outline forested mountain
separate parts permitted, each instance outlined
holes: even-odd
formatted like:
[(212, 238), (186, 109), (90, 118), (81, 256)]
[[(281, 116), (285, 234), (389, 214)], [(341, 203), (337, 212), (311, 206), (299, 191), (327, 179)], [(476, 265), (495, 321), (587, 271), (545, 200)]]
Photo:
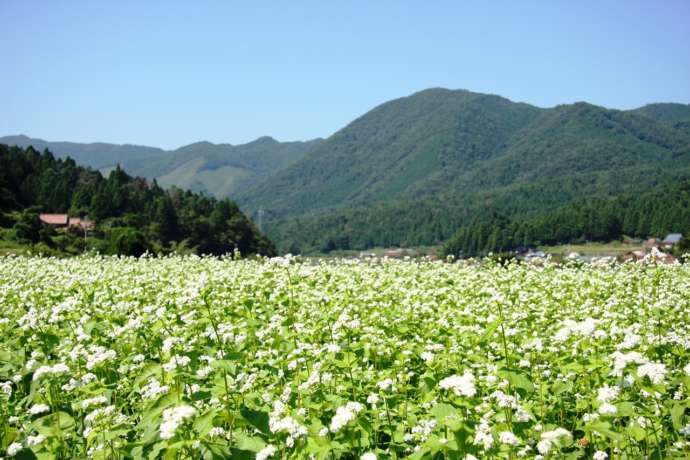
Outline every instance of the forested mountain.
[(205, 193), (218, 198), (225, 198), (258, 183), (273, 173), (284, 168), (299, 159), (314, 146), (319, 144), (320, 139), (304, 142), (279, 142), (269, 137), (263, 137), (247, 144), (237, 145), (199, 142), (170, 151), (152, 147), (98, 143), (89, 144), (66, 142), (52, 142), (21, 136), (0, 137), (0, 143), (25, 147), (32, 146), (39, 151), (48, 149), (60, 158), (72, 157), (78, 164), (92, 167), (106, 174), (118, 164), (129, 174), (157, 180), (162, 187), (178, 186), (182, 188)]
[(348, 247), (361, 249), (373, 246), (436, 244), (470, 221), (495, 212), (508, 217), (543, 213), (584, 197), (607, 197), (648, 190), (658, 185), (690, 177), (690, 132), (684, 123), (688, 107), (681, 104), (655, 104), (631, 111), (612, 110), (581, 102), (547, 109), (516, 103), (497, 96), (433, 88), (383, 104), (343, 128), (290, 167), (275, 174), (270, 180), (240, 194), (237, 200), (248, 210), (264, 207), (268, 219), (267, 232), (284, 249), (313, 250)]
[(497, 96), (439, 89), (431, 89), (383, 104), (359, 118), (323, 142), (301, 160), (255, 188), (240, 194), (240, 200), (251, 209), (261, 205), (276, 216), (291, 216), (344, 204), (372, 202), (445, 191), (450, 184), (456, 181), (458, 172), (468, 171), (489, 160), (508, 143), (513, 135), (540, 115), (541, 109), (524, 104), (517, 104)]
[(690, 179), (658, 187), (643, 193), (626, 193), (613, 198), (598, 198), (579, 200), (552, 211), (532, 216), (510, 218), (494, 213), (477, 217), (464, 225), (445, 243), (444, 252), (458, 256), (473, 256), (512, 250), (520, 246), (547, 245), (588, 241), (608, 241), (619, 238), (623, 235), (642, 238), (652, 235), (662, 236), (674, 232), (690, 236)]
[[(511, 222), (545, 215), (585, 199), (605, 200), (624, 195), (637, 195), (690, 177), (690, 105), (668, 103), (652, 104), (630, 111), (613, 110), (582, 102), (545, 109), (491, 95), (435, 88), (383, 103), (323, 141), (281, 143), (266, 137), (244, 145), (196, 143), (171, 152), (132, 146), (110, 146), (101, 153), (94, 153), (97, 145), (61, 144), (57, 153), (74, 155), (78, 160), (107, 172), (116, 157), (128, 173), (157, 179), (162, 187), (176, 185), (218, 196), (231, 196), (250, 214), (263, 207), (267, 233), (282, 251), (316, 251), (344, 248), (363, 249), (375, 246), (409, 246), (441, 243), (468, 225), (496, 216)], [(44, 147), (31, 138), (14, 139), (8, 142)]]
[(631, 112), (638, 114), (663, 122), (673, 123), (690, 120), (690, 104), (668, 103), (653, 103), (634, 110)]
[[(146, 250), (153, 252), (179, 250), (202, 253), (223, 254), (239, 249), (244, 254), (258, 253), (268, 255), (275, 253), (273, 245), (262, 235), (232, 201), (225, 199), (220, 200), (177, 188), (165, 190), (154, 181), (150, 183), (144, 178), (130, 176), (117, 166), (105, 179), (100, 172), (79, 166), (71, 158), (57, 159), (47, 150), (41, 154), (31, 147), (26, 149), (0, 144), (0, 223), (6, 227), (12, 224), (15, 240), (29, 244), (43, 243), (50, 248), (73, 251), (85, 248), (84, 238), (72, 238), (69, 231), (57, 235), (52, 228), (40, 223), (38, 213), (68, 213), (72, 217), (87, 217), (97, 224), (91, 235), (97, 237), (93, 247), (104, 252), (139, 254)], [(84, 231), (76, 229), (77, 234)]]

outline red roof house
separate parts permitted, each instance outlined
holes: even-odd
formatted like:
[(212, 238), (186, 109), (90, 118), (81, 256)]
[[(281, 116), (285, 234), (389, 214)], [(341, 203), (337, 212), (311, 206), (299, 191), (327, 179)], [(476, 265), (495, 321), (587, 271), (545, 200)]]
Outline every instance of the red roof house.
[(40, 213), (39, 216), (40, 221), (46, 224), (58, 227), (64, 227), (68, 226), (69, 218), (67, 214), (54, 214)]

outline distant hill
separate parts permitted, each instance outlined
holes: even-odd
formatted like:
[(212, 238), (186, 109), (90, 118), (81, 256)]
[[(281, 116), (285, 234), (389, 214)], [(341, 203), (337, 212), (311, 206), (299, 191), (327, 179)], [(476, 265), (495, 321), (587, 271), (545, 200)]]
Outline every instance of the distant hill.
[(239, 194), (238, 201), (248, 210), (264, 207), (268, 221), (267, 231), (283, 248), (316, 249), (331, 245), (334, 239), (357, 249), (377, 245), (429, 244), (447, 239), (449, 232), (481, 214), (497, 211), (509, 216), (545, 212), (586, 196), (614, 196), (621, 193), (647, 190), (659, 184), (690, 177), (690, 131), (682, 124), (687, 107), (681, 104), (658, 104), (631, 111), (612, 110), (582, 102), (545, 109), (510, 101), (502, 97), (459, 90), (430, 89), (380, 105), (331, 136), (298, 161), (258, 185)]
[(690, 104), (668, 103), (652, 103), (631, 111), (631, 112), (651, 118), (658, 121), (674, 123), (679, 121), (690, 120)]
[(167, 187), (172, 185), (222, 198), (232, 195), (263, 180), (272, 173), (291, 164), (320, 142), (318, 139), (306, 142), (279, 142), (269, 137), (263, 137), (244, 145), (216, 144), (205, 142), (199, 142), (170, 151), (152, 147), (101, 143), (88, 144), (67, 142), (50, 142), (21, 135), (0, 137), (0, 143), (25, 147), (32, 146), (37, 150), (42, 151), (47, 148), (60, 158), (70, 156), (79, 164), (92, 167), (106, 174), (118, 164), (130, 174), (151, 179), (156, 178), (161, 185)]
[(530, 218), (591, 197), (599, 199), (646, 192), (659, 186), (690, 178), (690, 105), (670, 103), (651, 104), (629, 111), (613, 110), (583, 102), (544, 109), (493, 95), (433, 87), (377, 106), (326, 139), (283, 143), (265, 137), (243, 145), (196, 143), (170, 152), (146, 147), (93, 144), (46, 143), (29, 138), (0, 138), (0, 142), (49, 148), (59, 155), (69, 154), (79, 162), (105, 171), (118, 162), (131, 174), (157, 179), (162, 186), (176, 185), (220, 197), (230, 195), (251, 215), (262, 207), (266, 232), (284, 250), (316, 250), (351, 247), (359, 250), (373, 246), (437, 244), (445, 240), (459, 228), (485, 216), (497, 214), (507, 219)]

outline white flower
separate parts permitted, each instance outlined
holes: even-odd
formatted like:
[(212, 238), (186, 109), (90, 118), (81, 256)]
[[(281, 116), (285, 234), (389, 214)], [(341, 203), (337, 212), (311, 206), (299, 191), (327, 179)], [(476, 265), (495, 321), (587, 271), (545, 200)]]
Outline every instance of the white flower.
[(35, 436), (28, 436), (26, 441), (28, 446), (32, 447), (40, 444), (46, 439), (44, 435), (39, 434)]
[(614, 369), (610, 374), (614, 376), (621, 377), (625, 368), (631, 363), (642, 364), (646, 363), (649, 361), (638, 352), (634, 352), (622, 353), (620, 351), (616, 351), (609, 356), (614, 359)]
[(494, 441), (493, 437), (491, 433), (491, 428), (486, 420), (483, 419), (480, 424), (477, 428), (475, 435), (474, 441), (473, 441), (475, 445), (479, 445), (483, 446), (483, 449), (486, 450), (490, 449), (493, 445)]
[(610, 416), (614, 416), (617, 412), (617, 407), (609, 403), (604, 403), (599, 406), (598, 410), (600, 414)]
[(109, 350), (104, 347), (100, 346), (93, 346), (89, 348), (91, 349), (92, 353), (87, 356), (86, 369), (91, 370), (100, 364), (106, 361), (113, 360), (116, 358), (116, 352), (113, 350)]
[(11, 396), (13, 391), (12, 382), (10, 381), (4, 381), (0, 386), (0, 390), (8, 396)]
[(597, 400), (603, 403), (613, 402), (618, 396), (620, 391), (618, 387), (609, 387), (607, 384), (603, 387), (599, 388), (597, 396)]
[(367, 397), (367, 403), (374, 405), (378, 403), (380, 400), (378, 395), (373, 393)]
[(518, 442), (518, 438), (510, 431), (504, 431), (500, 433), (499, 434), (499, 440), (502, 444), (511, 445), (516, 445)]
[(163, 422), (160, 426), (160, 435), (161, 439), (169, 439), (173, 437), (178, 427), (183, 421), (196, 415), (196, 409), (190, 406), (184, 405), (163, 410)]
[(359, 402), (349, 402), (344, 406), (338, 407), (329, 427), (331, 432), (336, 433), (342, 429), (346, 425), (350, 422), (355, 419), (356, 415), (365, 408)]
[(33, 377), (33, 381), (37, 381), (44, 375), (57, 375), (66, 373), (70, 371), (69, 367), (64, 364), (60, 363), (53, 366), (41, 366), (34, 372)]
[(47, 412), (50, 410), (49, 406), (45, 404), (34, 404), (29, 410), (30, 415), (35, 415)]
[(567, 430), (563, 428), (559, 427), (554, 430), (541, 433), (541, 439), (537, 445), (537, 449), (542, 455), (546, 455), (552, 448), (560, 442), (560, 440), (564, 438), (569, 441), (572, 437), (571, 433)]
[(422, 353), (421, 354), (421, 359), (427, 363), (431, 363), (432, 362), (434, 358), (434, 354), (432, 352), (426, 351)]
[(384, 380), (377, 383), (377, 385), (382, 391), (386, 391), (387, 390), (393, 386), (394, 382), (392, 379), (388, 378)]
[(686, 374), (686, 375), (690, 376), (690, 363), (686, 365), (683, 369), (683, 370)]
[(91, 406), (94, 405), (104, 404), (107, 402), (107, 398), (103, 396), (98, 396), (96, 397), (87, 399), (82, 401), (81, 404), (82, 409), (86, 409)]
[(224, 437), (225, 435), (225, 430), (221, 427), (214, 427), (209, 430), (208, 436), (212, 438), (220, 437)]
[(7, 447), (7, 453), (10, 457), (15, 456), (18, 452), (22, 450), (22, 444), (15, 442), (14, 442)]
[(360, 460), (377, 460), (377, 456), (373, 453), (371, 452), (367, 452), (360, 457)]
[(146, 400), (155, 398), (160, 395), (168, 393), (170, 388), (166, 385), (161, 386), (159, 381), (154, 377), (149, 380), (148, 384), (141, 388), (141, 392), (142, 398)]
[(593, 455), (593, 459), (596, 460), (604, 460), (608, 459), (608, 455), (606, 452), (602, 451), (596, 451)]
[(472, 374), (466, 371), (462, 376), (455, 375), (445, 378), (439, 382), (439, 385), (442, 389), (451, 390), (458, 396), (466, 396), (471, 397), (476, 395), (475, 378)]
[(264, 460), (273, 456), (277, 450), (275, 446), (271, 444), (269, 444), (256, 454), (256, 460)]
[(662, 383), (668, 371), (667, 370), (665, 364), (659, 363), (655, 363), (651, 362), (642, 365), (638, 367), (637, 371), (637, 375), (640, 377), (648, 376), (653, 384), (658, 384)]

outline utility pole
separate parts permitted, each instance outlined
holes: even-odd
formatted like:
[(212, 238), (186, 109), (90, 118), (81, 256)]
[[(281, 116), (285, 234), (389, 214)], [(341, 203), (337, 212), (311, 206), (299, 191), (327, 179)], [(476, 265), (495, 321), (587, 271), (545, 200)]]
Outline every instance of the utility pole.
[(262, 222), (264, 213), (264, 209), (261, 207), (260, 207), (257, 213), (258, 215), (258, 226), (259, 232), (262, 232)]

